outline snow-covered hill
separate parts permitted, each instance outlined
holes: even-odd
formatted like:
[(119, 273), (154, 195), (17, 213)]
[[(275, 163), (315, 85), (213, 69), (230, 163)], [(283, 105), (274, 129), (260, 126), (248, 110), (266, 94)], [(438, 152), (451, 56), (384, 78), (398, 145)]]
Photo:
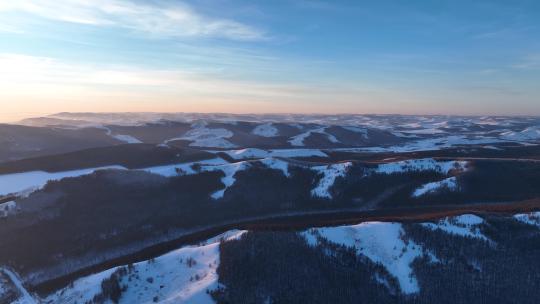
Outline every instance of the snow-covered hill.
[(85, 128), (98, 128), (111, 139), (121, 143), (154, 143), (151, 139), (160, 136), (149, 136), (149, 132), (158, 129), (162, 132), (168, 128), (179, 132), (175, 135), (165, 139), (161, 143), (166, 144), (182, 141), (193, 147), (226, 149), (235, 148), (291, 148), (298, 147), (321, 148), (365, 148), (372, 152), (434, 150), (463, 145), (474, 145), (510, 142), (538, 143), (540, 139), (539, 118), (533, 117), (523, 117), (519, 119), (510, 117), (416, 116), (382, 115), (249, 115), (182, 113), (58, 113), (50, 116), (23, 120), (21, 124), (32, 126), (78, 129)]
[[(220, 264), (220, 243), (239, 239), (246, 231), (232, 230), (193, 246), (186, 246), (147, 261), (117, 267), (78, 279), (68, 286), (51, 294), (44, 299), (39, 299), (26, 291), (18, 280), (24, 296), (18, 303), (24, 303), (24, 299), (46, 303), (87, 303), (93, 299), (109, 300), (112, 296), (120, 303), (214, 303), (208, 292), (219, 288), (219, 277), (216, 271)], [(402, 223), (395, 222), (366, 222), (354, 225), (318, 228), (312, 228), (299, 233), (311, 247), (323, 242), (328, 242), (353, 248), (358, 256), (366, 258), (377, 264), (382, 265), (388, 274), (396, 279), (401, 292), (406, 295), (418, 294), (422, 287), (416, 278), (413, 262), (419, 259), (427, 258), (434, 267), (445, 261), (430, 250), (410, 239)], [(481, 233), (481, 227), (487, 224), (483, 218), (472, 214), (464, 214), (459, 216), (443, 218), (434, 222), (418, 223), (429, 231), (441, 231), (458, 237), (469, 238), (495, 245)], [(380, 274), (373, 273), (374, 278), (386, 287), (390, 286)], [(521, 221), (528, 215), (516, 215), (514, 220)], [(15, 274), (11, 275), (17, 279)]]
[(197, 304), (214, 303), (207, 291), (218, 288), (218, 278), (216, 270), (220, 263), (219, 246), (220, 242), (240, 237), (245, 231), (230, 231), (194, 246), (187, 246), (147, 261), (118, 267), (77, 280), (71, 285), (45, 298), (44, 303), (66, 304), (87, 303), (93, 299), (102, 296), (108, 301), (110, 295), (103, 295), (103, 291), (102, 282), (107, 281), (124, 289), (119, 297), (118, 303), (130, 304), (135, 303), (186, 303)]

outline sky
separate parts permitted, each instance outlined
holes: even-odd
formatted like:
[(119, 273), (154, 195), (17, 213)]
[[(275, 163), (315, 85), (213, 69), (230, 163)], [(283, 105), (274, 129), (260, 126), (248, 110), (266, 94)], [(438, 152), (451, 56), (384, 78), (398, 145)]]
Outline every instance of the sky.
[(160, 0), (0, 0), (0, 121), (11, 121), (26, 117), (65, 111), (132, 112), (329, 113), (463, 114), (468, 115), (540, 115), (540, 1), (534, 0), (451, 0), (370, 1), (354, 0), (200, 0), (194, 1)]

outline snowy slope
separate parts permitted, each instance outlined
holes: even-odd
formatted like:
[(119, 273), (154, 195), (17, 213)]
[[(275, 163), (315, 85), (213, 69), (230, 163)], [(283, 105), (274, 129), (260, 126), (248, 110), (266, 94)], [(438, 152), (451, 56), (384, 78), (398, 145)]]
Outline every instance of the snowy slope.
[(264, 137), (273, 137), (278, 136), (279, 133), (277, 128), (272, 125), (272, 123), (269, 123), (265, 124), (259, 125), (252, 130), (252, 134), (253, 134)]
[(314, 133), (317, 133), (325, 135), (330, 142), (335, 143), (339, 143), (339, 141), (336, 137), (331, 134), (327, 133), (326, 130), (327, 127), (320, 127), (322, 128), (313, 129), (295, 136), (290, 139), (289, 142), (292, 146), (304, 146), (304, 140), (306, 139)]
[(440, 230), (450, 234), (462, 236), (467, 237), (478, 238), (484, 240), (488, 240), (488, 238), (482, 234), (479, 227), (485, 223), (483, 219), (475, 215), (471, 214), (466, 214), (458, 216), (454, 217), (448, 217), (440, 220), (434, 223), (423, 223), (422, 226), (429, 229), (434, 230)]
[(342, 128), (356, 133), (360, 133), (364, 139), (368, 139), (368, 130), (365, 128), (358, 127), (354, 126), (342, 126)]
[(34, 296), (30, 294), (24, 286), (21, 280), (15, 273), (8, 269), (4, 268), (0, 268), (0, 272), (2, 272), (7, 275), (12, 283), (18, 291), (20, 295), (18, 299), (14, 302), (10, 304), (35, 304), (39, 303)]
[(212, 198), (217, 199), (223, 198), (225, 192), (228, 188), (234, 184), (236, 180), (234, 177), (237, 172), (245, 170), (251, 166), (249, 162), (244, 161), (240, 162), (220, 165), (206, 165), (201, 167), (201, 171), (221, 171), (224, 173), (224, 177), (222, 177), (221, 181), (225, 186), (225, 188), (216, 192), (211, 195)]
[(167, 144), (170, 142), (178, 140), (184, 140), (191, 141), (190, 146), (200, 147), (221, 148), (233, 148), (237, 146), (230, 142), (226, 139), (233, 137), (233, 132), (223, 128), (207, 128), (205, 123), (201, 123), (199, 124), (193, 124), (194, 128), (185, 133), (183, 136), (166, 140), (163, 144)]
[(217, 158), (192, 162), (177, 164), (158, 166), (145, 168), (140, 170), (155, 174), (161, 175), (167, 177), (171, 177), (184, 174), (193, 174), (197, 173), (191, 167), (196, 164), (205, 165), (223, 165), (229, 163), (221, 158), (217, 157)]
[(134, 144), (143, 143), (140, 140), (132, 136), (128, 135), (110, 135), (114, 138), (120, 141), (130, 144)]
[(507, 141), (498, 138), (483, 136), (473, 136), (475, 137), (460, 135), (452, 135), (446, 136), (432, 138), (422, 139), (398, 145), (388, 146), (378, 146), (362, 148), (348, 148), (338, 149), (336, 150), (355, 152), (371, 152), (375, 153), (384, 152), (393, 152), (398, 153), (420, 151), (431, 151), (449, 148), (456, 146), (469, 145), (490, 144), (503, 142)]
[(14, 194), (23, 192), (27, 195), (44, 187), (48, 181), (59, 180), (69, 177), (76, 177), (90, 174), (98, 170), (117, 169), (127, 169), (121, 166), (109, 166), (105, 167), (91, 168), (76, 170), (51, 173), (42, 171), (33, 171), (20, 173), (0, 175), (0, 195)]
[(312, 196), (322, 198), (332, 199), (332, 196), (329, 191), (334, 184), (337, 177), (344, 177), (347, 171), (353, 164), (349, 162), (341, 163), (321, 166), (317, 166), (311, 167), (311, 169), (322, 175), (322, 176), (317, 185), (311, 192)]
[(536, 141), (540, 140), (540, 126), (536, 126), (532, 127), (529, 127), (521, 131), (517, 132), (510, 131), (501, 134), (501, 138), (508, 140), (519, 141)]
[(248, 148), (244, 149), (238, 150), (223, 151), (234, 159), (238, 160), (242, 159), (253, 158), (281, 157), (289, 158), (300, 157), (310, 157), (314, 156), (319, 157), (328, 157), (327, 154), (318, 149), (287, 149), (265, 150), (254, 148)]
[[(228, 240), (235, 239), (241, 236), (246, 231), (230, 231), (217, 237), (213, 238), (198, 246), (186, 246), (154, 259), (134, 264), (133, 267), (127, 267), (127, 274), (121, 278), (120, 285), (126, 285), (127, 289), (121, 295), (119, 303), (123, 304), (142, 303), (153, 303), (156, 298), (157, 303), (196, 304), (215, 303), (205, 291), (217, 288), (218, 277), (216, 271), (220, 261), (219, 246), (221, 239)], [(49, 303), (67, 304), (78, 303), (85, 303), (101, 292), (101, 282), (111, 276), (119, 267), (79, 279), (69, 286), (49, 296), (45, 301)]]
[(414, 191), (412, 195), (414, 197), (419, 197), (428, 194), (437, 192), (439, 190), (444, 189), (448, 189), (452, 191), (455, 191), (459, 189), (456, 177), (451, 177), (445, 179), (441, 181), (431, 182), (423, 185)]
[(0, 206), (0, 218), (6, 217), (16, 212), (17, 207), (17, 203), (14, 201), (7, 201), (9, 202), (1, 203)]
[(282, 160), (273, 158), (266, 158), (258, 161), (268, 168), (282, 171), (282, 172), (286, 177), (290, 177), (290, 174), (288, 169), (290, 165), (286, 162)]
[(132, 144), (142, 143), (143, 142), (134, 137), (129, 135), (115, 134), (113, 134), (111, 130), (107, 127), (97, 125), (99, 126), (92, 126), (96, 128), (105, 130), (105, 131), (107, 135), (120, 141), (125, 143)]
[(522, 214), (518, 214), (514, 215), (514, 219), (515, 219), (520, 222), (531, 225), (538, 226), (540, 229), (540, 212), (530, 212), (532, 213)]
[(437, 161), (430, 158), (424, 159), (418, 159), (395, 162), (388, 163), (384, 164), (380, 164), (374, 171), (375, 173), (384, 174), (388, 174), (408, 172), (421, 171), (435, 171), (443, 174), (447, 174), (453, 170), (462, 171), (466, 170), (467, 162), (465, 161)]
[(315, 228), (303, 233), (309, 244), (317, 244), (318, 239), (316, 238), (321, 237), (333, 243), (340, 244), (349, 247), (354, 247), (359, 255), (363, 255), (375, 263), (379, 263), (383, 265), (389, 273), (397, 279), (403, 293), (408, 294), (418, 293), (419, 289), (418, 283), (413, 274), (413, 270), (411, 264), (415, 259), (421, 257), (425, 252), (421, 246), (409, 240), (406, 244), (403, 240), (404, 231), (401, 224), (397, 223), (367, 222), (357, 225), (326, 228)]

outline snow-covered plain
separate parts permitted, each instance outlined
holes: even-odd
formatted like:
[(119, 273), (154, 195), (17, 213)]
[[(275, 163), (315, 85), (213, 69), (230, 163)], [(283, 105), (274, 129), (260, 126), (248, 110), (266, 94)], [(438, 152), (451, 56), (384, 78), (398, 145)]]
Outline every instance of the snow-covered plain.
[(440, 220), (434, 223), (423, 223), (422, 226), (429, 229), (434, 230), (441, 230), (445, 232), (450, 234), (487, 240), (489, 239), (481, 233), (480, 226), (486, 222), (482, 218), (472, 214), (465, 214), (460, 216), (452, 217), (448, 217)]
[[(210, 296), (206, 291), (216, 289), (218, 285), (218, 278), (216, 270), (220, 262), (219, 245), (221, 240), (230, 240), (239, 238), (245, 231), (233, 230), (213, 238), (197, 246), (186, 246), (154, 259), (134, 264), (125, 276), (121, 280), (120, 284), (129, 286), (122, 294), (119, 301), (120, 304), (145, 303), (153, 303), (155, 298), (158, 303), (195, 304), (214, 303)], [(99, 273), (76, 280), (73, 284), (47, 297), (44, 302), (62, 304), (85, 303), (101, 292), (101, 282), (111, 276), (120, 267), (116, 267)]]
[(439, 190), (443, 189), (447, 189), (453, 191), (457, 190), (459, 187), (458, 188), (457, 178), (455, 177), (450, 177), (441, 181), (431, 182), (423, 185), (414, 191), (412, 195), (414, 197), (419, 197), (428, 194), (436, 192)]

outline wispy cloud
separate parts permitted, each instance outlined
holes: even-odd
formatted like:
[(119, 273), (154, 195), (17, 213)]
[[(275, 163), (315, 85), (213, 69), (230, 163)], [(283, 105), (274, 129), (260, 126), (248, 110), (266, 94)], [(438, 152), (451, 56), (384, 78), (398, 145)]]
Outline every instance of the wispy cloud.
[(125, 0), (18, 0), (0, 2), (0, 12), (21, 12), (52, 20), (95, 26), (124, 28), (144, 33), (169, 37), (215, 37), (236, 40), (262, 40), (267, 38), (265, 32), (257, 28), (234, 20), (211, 17), (199, 13), (187, 4), (177, 3), (173, 5), (142, 4)]
[(6, 33), (19, 34), (24, 33), (24, 31), (15, 27), (10, 25), (4, 24), (0, 22), (0, 33), (2, 32)]
[[(0, 53), (0, 96), (1, 100), (18, 102), (5, 105), (0, 102), (4, 108), (10, 106), (15, 108), (12, 112), (20, 112), (19, 102), (49, 111), (60, 111), (64, 108), (75, 109), (75, 105), (88, 105), (87, 111), (100, 106), (107, 110), (117, 104), (117, 109), (130, 109), (134, 111), (210, 111), (233, 112), (304, 112), (308, 109), (313, 112), (336, 112), (359, 111), (356, 101), (367, 100), (362, 105), (364, 111), (374, 111), (381, 101), (394, 98), (356, 88), (313, 85), (287, 82), (270, 82), (231, 77), (218, 72), (175, 69), (155, 69), (130, 66), (84, 64), (67, 62), (53, 58)], [(345, 102), (338, 106), (328, 100)], [(59, 105), (52, 110), (53, 105)]]
[[(183, 96), (216, 97), (239, 96), (248, 97), (253, 99), (292, 98), (308, 95), (316, 95), (314, 89), (292, 84), (268, 83), (223, 77), (218, 73), (174, 69), (168, 70), (150, 69), (128, 66), (100, 66), (68, 63), (51, 58), (31, 56), (16, 54), (0, 54), (0, 68), (3, 72), (0, 76), (0, 96), (14, 92), (26, 92), (38, 96), (43, 93), (53, 93), (50, 97), (61, 96), (63, 91), (91, 91), (95, 92), (113, 90), (120, 92), (131, 92), (135, 91), (149, 93), (148, 96), (158, 99), (160, 94), (164, 92)], [(56, 92), (52, 89), (62, 89)]]
[(524, 70), (540, 70), (540, 53), (536, 54), (532, 54), (528, 55), (523, 58), (517, 63), (511, 66), (514, 68)]

